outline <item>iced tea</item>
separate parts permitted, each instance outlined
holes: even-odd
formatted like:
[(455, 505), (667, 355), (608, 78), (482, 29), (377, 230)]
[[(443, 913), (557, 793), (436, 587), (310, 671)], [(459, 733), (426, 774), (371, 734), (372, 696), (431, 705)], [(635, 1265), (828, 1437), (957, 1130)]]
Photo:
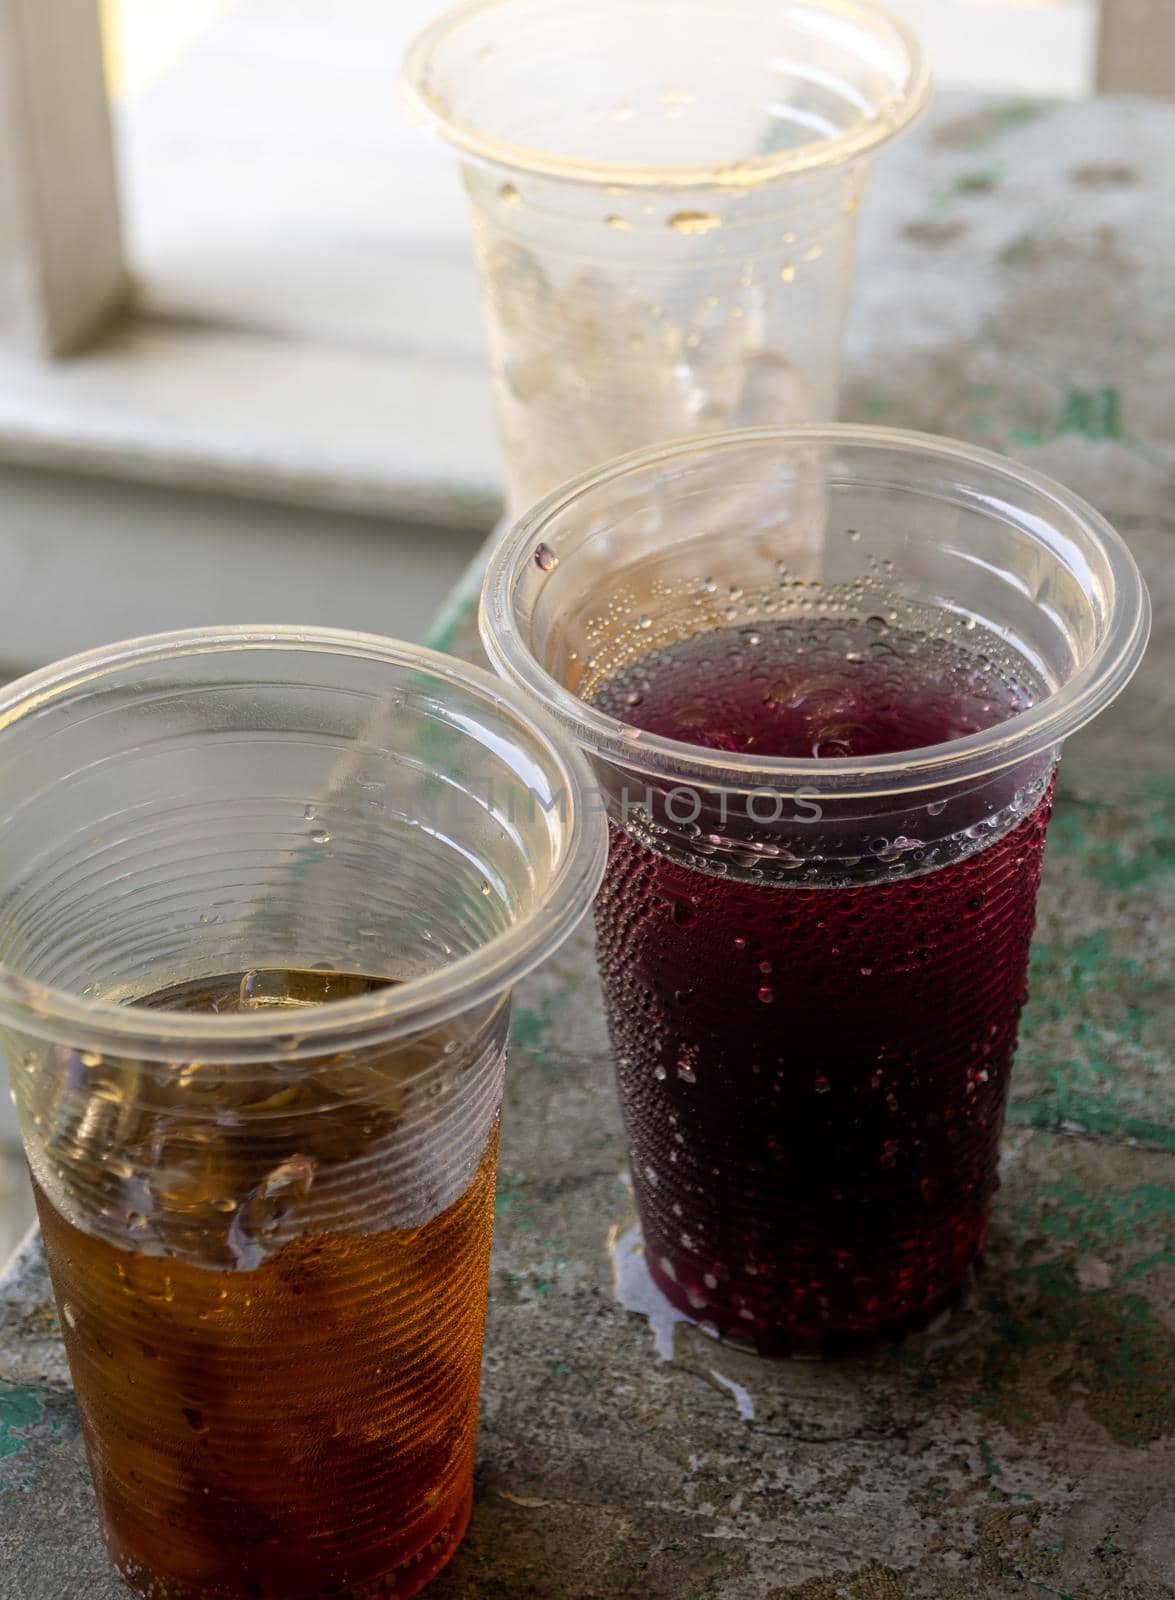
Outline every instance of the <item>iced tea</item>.
[[(98, 1156), (106, 1192), (94, 1215), (129, 1218), (126, 1239), (103, 1238), (91, 1219), (64, 1216), (39, 1183), (38, 1206), (108, 1548), (131, 1588), (152, 1600), (404, 1596), (415, 1593), (448, 1559), (469, 1518), (497, 1145), (497, 1117), (456, 1195), (436, 1193), (426, 1165), (405, 1188), (402, 1160), (394, 1196), (382, 1172), (405, 1125), (421, 1069), (449, 1055), (457, 1075), (470, 1068), (460, 1036), (440, 1030), (412, 1042), (274, 1068), (269, 1081), (200, 1062), (169, 1072), (68, 1052), (80, 1117), (48, 1149)], [(156, 1008), (225, 1012), (269, 1008), (287, 1012), (382, 987), (381, 980), (320, 971), (241, 973), (173, 987), (140, 1002)]]

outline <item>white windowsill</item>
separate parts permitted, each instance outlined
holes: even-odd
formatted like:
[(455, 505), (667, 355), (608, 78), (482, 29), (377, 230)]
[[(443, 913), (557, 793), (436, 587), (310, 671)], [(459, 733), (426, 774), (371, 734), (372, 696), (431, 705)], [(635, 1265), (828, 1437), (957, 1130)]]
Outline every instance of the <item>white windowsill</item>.
[[(467, 220), (452, 152), (409, 125), (397, 107), (394, 84), (405, 41), (439, 0), (334, 0), (192, 0), (192, 28), (175, 47), (134, 58), (116, 113), (128, 252), (141, 281), (139, 311), (86, 356), (55, 364), (0, 358), (0, 460), (75, 469), (312, 506), (366, 511), (468, 531), (489, 527), (500, 497), (501, 469), (483, 346)], [(1019, 86), (1076, 92), (1091, 47), (1093, 6), (1084, 0), (1038, 8), (984, 0), (899, 0), (904, 15), (924, 27), (945, 75), (1006, 76), (1012, 35)], [(143, 46), (168, 13), (138, 0), (121, 0)]]
[(117, 328), (90, 354), (58, 363), (10, 358), (0, 361), (0, 459), (349, 510), (373, 511), (460, 529), (484, 529), (492, 523), (500, 496), (500, 468), (487, 378), (482, 367), (295, 340), (227, 327), (139, 316)]

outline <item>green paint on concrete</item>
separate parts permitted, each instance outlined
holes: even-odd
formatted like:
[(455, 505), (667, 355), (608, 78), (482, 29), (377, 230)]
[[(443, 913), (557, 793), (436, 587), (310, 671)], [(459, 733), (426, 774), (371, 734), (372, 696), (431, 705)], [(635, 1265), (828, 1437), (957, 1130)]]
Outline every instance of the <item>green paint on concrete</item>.
[(982, 149), (1047, 115), (1052, 108), (1049, 102), (1014, 99), (982, 107), (940, 125), (933, 134), (932, 143), (941, 149)]
[(543, 1069), (546, 1076), (559, 1077), (562, 1073), (561, 1061), (550, 1049), (550, 1035), (558, 1017), (568, 1003), (565, 993), (545, 994), (536, 1007), (515, 1006), (512, 1015), (511, 1031), (513, 1042), (530, 1053)]
[(1048, 850), (1065, 858), (1079, 858), (1084, 872), (1106, 889), (1122, 893), (1150, 885), (1157, 876), (1170, 874), (1175, 868), (1175, 788), (1169, 780), (1153, 779), (1141, 784), (1134, 804), (1129, 807), (1109, 806), (1098, 801), (1061, 794), (1058, 798), (1050, 826)]
[(28, 1443), (22, 1432), (40, 1421), (44, 1413), (44, 1400), (41, 1390), (35, 1386), (10, 1384), (0, 1379), (0, 1460), (20, 1454)]
[(990, 1445), (986, 1439), (980, 1439), (979, 1444), (979, 1450), (984, 1472), (990, 1478), (1002, 1475), (1002, 1470), (996, 1461)]
[(476, 598), (466, 595), (458, 595), (441, 613), (425, 635), (426, 647), (445, 653), (450, 653), (458, 635), (462, 633), (476, 605)]
[(1009, 431), (1010, 440), (1021, 445), (1037, 446), (1070, 435), (1078, 435), (1090, 440), (1127, 440), (1127, 435), (1123, 426), (1121, 395), (1116, 387), (1107, 386), (1093, 390), (1069, 389), (1055, 418), (1050, 424), (1040, 427), (1013, 426)]
[(1109, 386), (1090, 392), (1071, 388), (1066, 397), (1059, 424), (1059, 432), (1080, 434), (1090, 439), (1123, 439), (1121, 395), (1116, 387)]
[(1048, 103), (1023, 99), (1016, 99), (992, 108), (997, 125), (992, 137), (998, 137), (1034, 122), (1046, 116), (1051, 108)]
[(972, 170), (959, 175), (953, 185), (954, 192), (960, 196), (985, 195), (994, 191), (998, 186), (1002, 178), (1002, 170), (996, 167)]
[(1002, 265), (1013, 267), (1032, 263), (1042, 243), (1041, 235), (1033, 230), (1019, 235), (1001, 250), (998, 259)]
[(958, 175), (935, 193), (931, 200), (929, 210), (932, 215), (940, 215), (969, 200), (991, 194), (998, 188), (1002, 175), (999, 169), (991, 167), (984, 169), (973, 169)]
[[(1032, 1204), (1020, 1207), (1012, 1219), (1021, 1233), (1032, 1232), (1094, 1253), (1130, 1246), (1140, 1239), (1175, 1235), (1175, 1189), (1156, 1183), (1141, 1184), (1127, 1191), (1107, 1189), (1097, 1196), (1089, 1196), (1072, 1177), (1042, 1186)], [(1133, 1280), (1142, 1275), (1138, 1268), (1148, 1262), (1154, 1267), (1175, 1256), (1175, 1252), (1158, 1251), (1128, 1269)]]
[(1109, 1290), (1082, 1291), (1073, 1261), (1065, 1259), (1032, 1264), (1012, 1270), (1001, 1289), (984, 1300), (994, 1334), (983, 1358), (972, 1402), (980, 1411), (998, 1414), (1005, 1425), (1030, 1424), (1042, 1401), (1038, 1386), (1071, 1393), (1076, 1378), (1085, 1390), (1085, 1410), (1121, 1443), (1137, 1447), (1164, 1437), (1175, 1428), (1175, 1338), (1141, 1296)]
[(504, 1172), (499, 1172), (494, 1206), (495, 1218), (501, 1219), (515, 1210), (521, 1200), (525, 1187), (525, 1181), (522, 1177)]
[(1148, 1119), (1124, 1115), (1114, 1108), (1100, 1105), (1093, 1100), (1061, 1092), (1055, 1096), (1018, 1100), (1008, 1107), (1007, 1127), (1056, 1130), (1084, 1134), (1114, 1142), (1127, 1141), (1135, 1145), (1168, 1153), (1175, 1153), (1175, 1129)]
[[(1131, 954), (1123, 953), (1103, 928), (1067, 941), (1037, 940), (1030, 956), (1028, 1003), (1024, 1011), (1009, 1124), (1060, 1129), (1107, 1139), (1129, 1139), (1159, 1150), (1175, 1150), (1175, 1105), (1169, 1070), (1169, 1041), (1163, 1018), (1170, 1008), (1172, 977), (1155, 949), (1132, 941)], [(1067, 850), (1062, 826), (1060, 855)], [(1081, 848), (1082, 867), (1089, 857)]]

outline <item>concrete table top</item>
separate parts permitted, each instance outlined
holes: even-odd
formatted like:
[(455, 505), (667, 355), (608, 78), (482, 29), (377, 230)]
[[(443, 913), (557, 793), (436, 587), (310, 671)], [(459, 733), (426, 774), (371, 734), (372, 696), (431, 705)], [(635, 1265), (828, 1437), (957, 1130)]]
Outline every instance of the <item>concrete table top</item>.
[[(519, 991), (505, 1113), (474, 1523), (435, 1600), (1041, 1600), (1162, 1600), (1175, 1594), (1175, 1126), (1170, 1075), (1175, 673), (1175, 108), (1128, 100), (1052, 105), (943, 97), (934, 115), (881, 161), (867, 212), (849, 355), (846, 415), (959, 435), (1013, 453), (1088, 495), (1129, 537), (1157, 601), (1156, 642), (1132, 690), (1067, 750), (1049, 851), (987, 1272), (967, 1304), (937, 1328), (863, 1362), (763, 1364), (682, 1325), (658, 1328), (619, 1301), (640, 1298), (622, 1242), (632, 1222), (619, 1115), (587, 934)], [(0, 1594), (7, 1600), (114, 1600), (124, 1592), (105, 1562), (40, 1250), (32, 1240), (0, 1292)], [(458, 652), (475, 650), (467, 600), (449, 609), (435, 639)]]

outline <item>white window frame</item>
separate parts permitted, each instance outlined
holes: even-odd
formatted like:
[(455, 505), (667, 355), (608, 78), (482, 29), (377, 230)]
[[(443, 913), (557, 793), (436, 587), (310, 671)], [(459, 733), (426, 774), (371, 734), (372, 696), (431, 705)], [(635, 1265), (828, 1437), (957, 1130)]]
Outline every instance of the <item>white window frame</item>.
[[(153, 310), (148, 292), (136, 300), (123, 251), (114, 142), (105, 80), (98, 0), (0, 0), (0, 461), (91, 470), (129, 478), (388, 514), (465, 530), (489, 527), (500, 497), (501, 473), (488, 383), (481, 365), (278, 337), (269, 331)], [(1174, 92), (1175, 0), (1102, 0), (1098, 87)], [(1168, 48), (1155, 48), (1155, 23), (1173, 41)]]
[(124, 262), (112, 133), (103, 69), (99, 15), (95, 0), (0, 0), (0, 248), (5, 266), (0, 281), (0, 318), (11, 342), (27, 352), (46, 357), (66, 355), (92, 338), (125, 304), (129, 282)]
[(98, 0), (0, 0), (0, 462), (56, 467), (329, 508), (381, 513), (458, 532), (487, 530), (501, 505), (501, 469), (487, 373), (483, 367), (279, 337), (269, 331), (153, 310), (148, 293), (137, 295), (124, 256), (114, 141), (105, 76)]
[(1096, 83), (1097, 91), (1105, 93), (1135, 93), (1169, 97), (1175, 94), (1175, 0), (1100, 0)]

